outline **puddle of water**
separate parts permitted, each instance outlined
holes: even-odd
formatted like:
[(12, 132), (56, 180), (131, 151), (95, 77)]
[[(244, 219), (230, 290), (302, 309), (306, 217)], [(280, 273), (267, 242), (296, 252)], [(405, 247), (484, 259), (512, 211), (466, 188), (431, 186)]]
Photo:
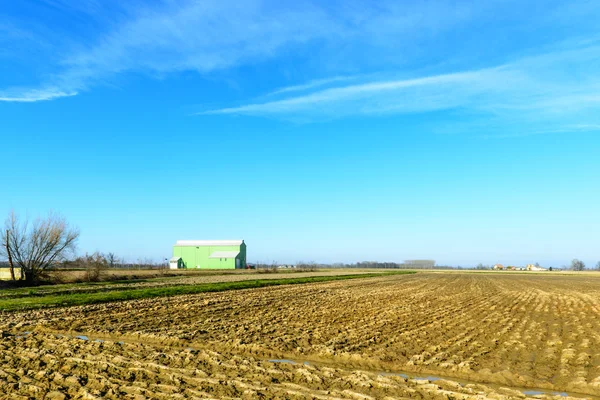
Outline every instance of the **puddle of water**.
[[(392, 372), (379, 372), (379, 376), (398, 376), (405, 379), (424, 380), (432, 382), (445, 379), (455, 382), (464, 387), (467, 381), (450, 377), (447, 378), (429, 375), (430, 376), (418, 376), (406, 373)], [(571, 396), (578, 398), (595, 398), (600, 400), (600, 398), (593, 396), (589, 397), (579, 394), (546, 390), (518, 388), (515, 387), (514, 389), (522, 393), (527, 396), (546, 395), (565, 397)], [(296, 365), (300, 363), (304, 365), (312, 365), (307, 361), (297, 361), (289, 359), (268, 359), (267, 362), (278, 363), (283, 363), (292, 365)], [(85, 335), (80, 335), (75, 337), (82, 340), (91, 340)], [(26, 331), (16, 338), (23, 338), (32, 332)], [(95, 339), (94, 342), (105, 342), (101, 339)], [(115, 344), (124, 345), (124, 341), (119, 341)], [(57, 333), (56, 337), (67, 337)], [(196, 351), (192, 348), (187, 348), (188, 351)], [(493, 387), (498, 385), (487, 385)]]
[(281, 363), (294, 364), (298, 364), (295, 361), (287, 359), (270, 359), (269, 362), (276, 363)]
[[(433, 382), (440, 380), (441, 378), (434, 376), (428, 376), (424, 377), (415, 377), (412, 379), (419, 380), (424, 380), (428, 381)], [(399, 374), (402, 376), (406, 378), (408, 376), (405, 374)]]
[[(405, 379), (409, 379), (409, 377), (407, 374), (401, 373), (391, 373), (383, 372), (378, 375), (383, 376), (399, 376)], [(416, 379), (418, 379), (417, 377)]]
[[(435, 381), (447, 379), (458, 383), (464, 387), (466, 383), (466, 381), (454, 378), (445, 378), (431, 375), (425, 376), (420, 376), (403, 373), (383, 372), (379, 372), (379, 376), (398, 376), (407, 379), (435, 382)], [(542, 390), (518, 388), (513, 388), (527, 396), (544, 395), (548, 395), (564, 397), (573, 396), (571, 397), (583, 398), (578, 394), (570, 394), (566, 392), (559, 392), (548, 390)], [(288, 359), (270, 359), (269, 362), (278, 363), (298, 364), (300, 362)], [(306, 360), (302, 364), (310, 365)], [(494, 388), (497, 385), (487, 385)]]
[(528, 396), (542, 395), (546, 394), (550, 394), (554, 396), (568, 397), (568, 394), (564, 392), (545, 392), (533, 390), (523, 390), (522, 393)]
[(32, 332), (29, 331), (25, 331), (21, 333), (16, 335), (15, 337), (18, 338), (24, 338)]
[[(420, 381), (428, 381), (433, 382), (444, 379), (436, 376), (410, 376), (406, 374), (402, 373), (387, 373), (383, 372), (385, 373), (380, 373), (381, 376), (398, 376), (402, 377), (406, 379), (412, 379)], [(565, 392), (555, 392), (549, 391), (537, 390), (515, 389), (528, 396), (543, 395), (551, 395), (556, 396), (567, 397), (570, 395)], [(457, 379), (450, 378), (448, 379), (456, 382)], [(457, 382), (462, 386), (464, 387), (464, 384), (461, 382)]]

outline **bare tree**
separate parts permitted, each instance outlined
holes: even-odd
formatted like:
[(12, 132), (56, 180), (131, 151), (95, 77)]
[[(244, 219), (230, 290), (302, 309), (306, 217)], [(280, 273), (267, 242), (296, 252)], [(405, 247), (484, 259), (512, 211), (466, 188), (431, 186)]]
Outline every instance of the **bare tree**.
[(102, 281), (104, 277), (106, 271), (109, 267), (109, 263), (108, 258), (103, 254), (96, 251), (95, 253), (77, 258), (75, 262), (78, 267), (85, 268), (86, 274), (86, 280), (90, 282), (95, 282)]
[(108, 264), (108, 267), (112, 269), (113, 268), (115, 268), (120, 261), (116, 255), (114, 254), (116, 253), (109, 252), (104, 256)]
[(275, 260), (274, 259), (271, 263), (270, 267), (269, 267), (271, 272), (275, 273), (278, 272), (278, 262)]
[(10, 257), (14, 265), (21, 268), (21, 278), (30, 283), (37, 281), (46, 270), (53, 265), (62, 261), (75, 250), (79, 232), (77, 228), (71, 228), (65, 219), (57, 214), (50, 212), (46, 218), (39, 218), (31, 224), (26, 220), (21, 222), (13, 210), (5, 221), (5, 228), (0, 232), (1, 240), (6, 246), (0, 246), (0, 254)]
[(573, 259), (570, 266), (570, 269), (576, 271), (580, 271), (584, 270), (585, 266), (585, 265), (582, 261), (577, 259)]
[(11, 280), (15, 281), (14, 266), (11, 253), (9, 244), (10, 240), (10, 232), (8, 229), (6, 232), (6, 240), (4, 241), (6, 256), (7, 256), (10, 270)]
[(597, 270), (600, 270), (600, 262), (599, 260), (596, 264), (596, 266), (595, 266)]
[(302, 261), (298, 261), (296, 265), (299, 270), (304, 271), (312, 272), (316, 271), (317, 267), (317, 263), (314, 261), (307, 261), (309, 262)]

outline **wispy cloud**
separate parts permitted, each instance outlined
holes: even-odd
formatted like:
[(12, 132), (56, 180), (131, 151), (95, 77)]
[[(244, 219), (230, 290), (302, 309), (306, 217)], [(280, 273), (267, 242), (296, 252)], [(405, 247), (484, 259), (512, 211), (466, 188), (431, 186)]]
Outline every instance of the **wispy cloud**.
[(69, 92), (65, 92), (61, 90), (53, 88), (48, 89), (34, 90), (30, 89), (20, 90), (16, 89), (14, 94), (0, 92), (0, 102), (16, 102), (27, 103), (52, 100), (64, 97), (69, 97), (77, 95), (76, 91)]
[(146, 9), (136, 17), (105, 37), (95, 46), (70, 58), (65, 62), (74, 70), (84, 69), (94, 74), (109, 73), (131, 70), (142, 70), (160, 72), (167, 72), (193, 70), (203, 72), (226, 68), (241, 61), (248, 63), (258, 58), (271, 57), (282, 46), (291, 42), (302, 42), (324, 34), (332, 25), (321, 26), (327, 21), (323, 11), (309, 5), (288, 9), (270, 8), (263, 1), (250, 0), (234, 6), (223, 1), (210, 0), (201, 2), (189, 1), (175, 4), (170, 2), (155, 9)]
[(98, 12), (102, 7), (102, 3), (98, 0), (79, 0), (75, 2), (66, 0), (41, 0), (41, 3), (53, 8), (55, 8), (63, 12), (71, 12), (76, 11), (83, 12), (88, 14), (92, 14)]
[(507, 133), (503, 132), (504, 133), (483, 134), (479, 136), (486, 138), (515, 138), (529, 136), (554, 134), (577, 133), (600, 132), (600, 124), (565, 124), (563, 125), (547, 126), (540, 129), (535, 128), (530, 130), (522, 127), (519, 129), (515, 129), (511, 132)]
[[(344, 115), (357, 113), (370, 114), (379, 114), (389, 112), (410, 112), (446, 108), (462, 103), (466, 97), (484, 91), (486, 83), (491, 83), (490, 75), (502, 73), (498, 70), (479, 70), (481, 71), (465, 72), (424, 77), (412, 79), (362, 83), (317, 91), (312, 93), (280, 100), (261, 103), (257, 103), (222, 109), (205, 111), (198, 114), (247, 114), (251, 115), (308, 112)], [(459, 93), (455, 91), (456, 87), (463, 87), (463, 92)]]
[[(289, 7), (282, 7), (271, 1), (251, 0), (239, 3), (217, 0), (175, 2), (164, 0), (149, 6), (140, 6), (125, 20), (109, 32), (101, 33), (97, 39), (74, 46), (77, 50), (66, 56), (47, 79), (49, 85), (59, 87), (68, 93), (79, 92), (122, 73), (133, 72), (154, 75), (190, 71), (196, 71), (202, 74), (243, 64), (250, 64), (274, 57), (281, 48), (292, 45), (299, 45), (315, 38), (331, 36), (336, 29), (336, 21), (331, 21), (324, 10), (307, 3)], [(98, 2), (89, 0), (80, 6), (87, 15), (98, 8)], [(65, 2), (57, 0), (46, 0), (47, 4), (57, 8), (65, 7)], [(22, 98), (34, 97), (23, 93)], [(18, 88), (8, 88), (12, 92), (16, 92)], [(23, 89), (33, 93), (36, 89)]]
[(273, 96), (292, 93), (293, 92), (301, 92), (337, 83), (351, 81), (355, 81), (361, 77), (355, 76), (337, 76), (329, 78), (313, 80), (303, 84), (289, 86), (275, 90), (267, 94), (266, 96)]
[[(389, 66), (404, 61), (413, 51), (409, 49), (421, 38), (430, 38), (434, 30), (439, 34), (470, 19), (481, 17), (478, 13), (487, 13), (485, 8), (478, 10), (467, 4), (457, 6), (453, 1), (439, 1), (434, 8), (422, 3), (400, 6), (393, 0), (384, 0), (376, 4), (362, 0), (335, 1), (327, 6), (309, 1), (288, 3), (271, 0), (249, 0), (241, 2), (230, 0), (160, 0), (152, 3), (140, 4), (119, 13), (119, 22), (108, 31), (101, 31), (95, 39), (89, 37), (87, 30), (84, 42), (67, 46), (72, 49), (54, 69), (43, 85), (60, 87), (66, 92), (81, 92), (98, 83), (112, 79), (115, 75), (131, 72), (160, 75), (185, 71), (195, 71), (206, 74), (219, 70), (260, 63), (277, 58), (282, 52), (300, 48), (310, 48), (310, 56), (319, 59), (318, 66), (328, 65), (340, 71), (334, 78), (316, 81), (275, 91), (275, 95), (300, 91), (344, 81), (348, 72), (360, 70), (361, 66)], [(59, 10), (78, 11), (87, 18), (91, 18), (105, 8), (98, 0), (86, 0), (73, 9), (65, 0), (44, 0), (43, 4)], [(398, 53), (400, 46), (404, 46), (401, 56), (391, 56)]]
[[(535, 20), (520, 21), (522, 3), (516, 0), (497, 0), (476, 3), (441, 0), (432, 5), (428, 2), (413, 2), (350, 0), (283, 2), (272, 0), (196, 0), (136, 2), (134, 7), (109, 7), (108, 3), (97, 0), (83, 0), (75, 6), (65, 0), (45, 0), (40, 3), (47, 9), (63, 11), (75, 21), (78, 31), (63, 32), (63, 43), (54, 37), (50, 40), (57, 50), (44, 74), (38, 76), (39, 87), (54, 87), (60, 93), (79, 93), (129, 72), (158, 76), (194, 70), (201, 76), (249, 65), (255, 66), (273, 62), (273, 71), (279, 71), (278, 59), (285, 58), (284, 65), (293, 65), (292, 78), (300, 76), (333, 76), (272, 91), (268, 96), (287, 96), (297, 93), (311, 92), (308, 96), (316, 95), (316, 89), (322, 89), (320, 96), (355, 98), (362, 96), (376, 97), (373, 93), (392, 93), (430, 86), (426, 84), (392, 89), (362, 87), (359, 91), (338, 91), (331, 87), (350, 82), (358, 87), (365, 85), (364, 77), (374, 73), (402, 70), (404, 75), (413, 69), (443, 63), (463, 66), (452, 71), (472, 70), (491, 75), (484, 67), (506, 63), (506, 52), (493, 50), (507, 42), (519, 44), (514, 38), (522, 34), (520, 22), (529, 29), (539, 29), (573, 22), (559, 19), (565, 2), (542, 2), (549, 11)], [(486, 23), (496, 21), (500, 12), (518, 28), (513, 31), (503, 30), (503, 41), (498, 40), (496, 29), (480, 29)], [(39, 21), (22, 21), (18, 28), (42, 37), (50, 31), (55, 18), (48, 18), (46, 27)], [(595, 11), (583, 0), (573, 0), (566, 9), (579, 19), (593, 18)], [(360, 112), (384, 112), (390, 105), (373, 102), (364, 104)], [(442, 96), (431, 87), (428, 101), (438, 104), (454, 101), (435, 97)], [(529, 45), (550, 40), (553, 30), (545, 35), (530, 36)], [(14, 88), (9, 91), (17, 98), (37, 98), (26, 94), (36, 89), (22, 89), (22, 96)], [(272, 101), (271, 107), (290, 108), (289, 98), (279, 103)], [(396, 100), (392, 107), (400, 110), (413, 108), (407, 100), (402, 106)], [(258, 110), (258, 105), (247, 105), (237, 111)], [(577, 27), (584, 33), (589, 26), (581, 22)], [(449, 76), (448, 70), (436, 72), (438, 77)], [(458, 83), (444, 80), (440, 83), (449, 87)], [(453, 60), (460, 53), (463, 60)], [(74, 44), (72, 38), (83, 38)], [(477, 78), (478, 85), (487, 85)], [(41, 19), (47, 14), (40, 11)]]
[(316, 89), (304, 94), (271, 101), (253, 103), (200, 112), (199, 115), (218, 114), (231, 114), (261, 116), (276, 116), (282, 118), (310, 120), (325, 118), (339, 118), (358, 115), (367, 116), (416, 113), (450, 110), (490, 117), (486, 120), (496, 124), (501, 119), (505, 128), (509, 121), (529, 122), (536, 121), (546, 126), (535, 128), (547, 131), (566, 129), (579, 130), (583, 129), (594, 130), (600, 123), (600, 79), (594, 66), (600, 62), (600, 44), (523, 58), (513, 62), (490, 68), (413, 78), (363, 82), (323, 89)]

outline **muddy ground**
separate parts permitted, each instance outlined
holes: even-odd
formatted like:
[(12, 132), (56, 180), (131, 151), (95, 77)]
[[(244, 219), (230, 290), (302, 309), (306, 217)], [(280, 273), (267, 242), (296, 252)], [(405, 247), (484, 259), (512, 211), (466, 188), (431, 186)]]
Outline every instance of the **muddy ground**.
[[(572, 394), (600, 395), (600, 279), (572, 276), (529, 276), (490, 274), (418, 274), (174, 297), (0, 315), (0, 398), (41, 398), (47, 394), (52, 398), (266, 398), (522, 398), (526, 396), (516, 388), (539, 388)], [(415, 380), (394, 373), (441, 377), (446, 379)], [(296, 364), (268, 361), (275, 359), (295, 360)]]

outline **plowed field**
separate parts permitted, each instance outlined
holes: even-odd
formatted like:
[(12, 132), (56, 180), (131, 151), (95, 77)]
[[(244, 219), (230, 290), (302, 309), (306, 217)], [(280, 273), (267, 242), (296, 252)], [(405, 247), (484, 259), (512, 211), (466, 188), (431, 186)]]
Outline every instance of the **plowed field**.
[[(40, 398), (47, 394), (57, 398), (325, 398), (519, 398), (526, 396), (516, 388), (538, 388), (592, 397), (600, 394), (600, 279), (592, 277), (503, 274), (417, 274), (303, 285), (212, 293), (1, 315), (0, 368), (0, 398), (19, 395)], [(427, 380), (409, 379), (412, 375), (433, 377)], [(268, 360), (295, 360), (295, 364)]]

